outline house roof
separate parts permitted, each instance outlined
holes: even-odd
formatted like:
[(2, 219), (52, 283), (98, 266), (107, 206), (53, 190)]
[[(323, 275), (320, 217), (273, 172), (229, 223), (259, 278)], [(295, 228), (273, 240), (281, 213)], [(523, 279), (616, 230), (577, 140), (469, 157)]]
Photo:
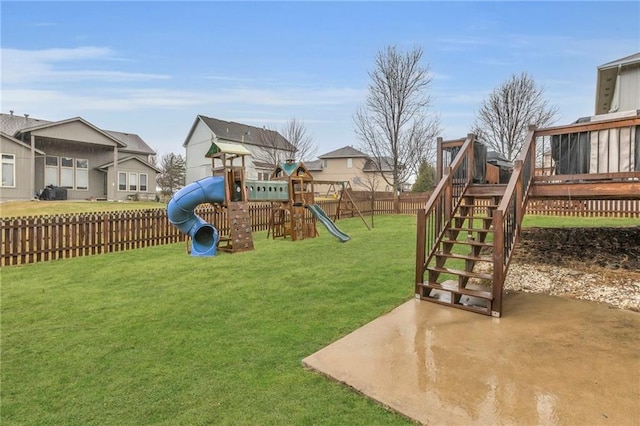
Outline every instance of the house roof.
[(304, 164), (307, 166), (308, 171), (322, 171), (323, 169), (322, 164), (322, 160), (315, 160), (313, 161), (309, 161)]
[(198, 120), (202, 121), (218, 139), (233, 142), (253, 145), (265, 147), (265, 146), (288, 151), (296, 151), (296, 148), (279, 133), (273, 130), (251, 126), (235, 122), (221, 120), (202, 115), (198, 115), (183, 145), (186, 146)]
[(131, 133), (126, 133), (108, 130), (107, 133), (124, 143), (126, 146), (126, 151), (128, 151), (145, 154), (152, 155), (157, 153), (150, 147), (146, 143), (139, 135)]
[(264, 169), (271, 169), (271, 170), (275, 168), (273, 164), (271, 163), (260, 161), (253, 160), (253, 164), (255, 168)]
[(51, 122), (44, 122), (38, 125), (30, 127), (23, 128), (16, 132), (16, 135), (29, 133), (38, 130), (59, 126), (76, 121), (80, 122), (96, 131), (96, 132), (100, 133), (109, 139), (113, 140), (114, 142), (122, 147), (126, 147), (125, 143), (119, 140), (118, 139), (80, 117), (71, 118), (59, 121)]
[(390, 157), (385, 157), (380, 160), (381, 171), (380, 169), (379, 171), (373, 159), (367, 159), (364, 166), (362, 170), (365, 172), (379, 172), (377, 171), (385, 172), (389, 172), (393, 171), (392, 165), (393, 161)]
[(325, 154), (318, 156), (319, 159), (344, 158), (368, 157), (366, 154), (356, 149), (351, 146), (346, 146)]
[(595, 114), (606, 114), (611, 110), (612, 102), (617, 82), (617, 76), (624, 69), (630, 67), (640, 66), (640, 52), (598, 66), (597, 71)]
[(14, 136), (21, 133), (24, 134), (32, 131), (64, 124), (75, 121), (79, 121), (110, 138), (125, 150), (133, 152), (152, 155), (156, 152), (148, 146), (137, 134), (103, 130), (80, 117), (76, 117), (59, 121), (52, 121), (8, 114), (0, 114), (0, 127), (4, 133)]
[[(3, 131), (0, 131), (0, 135), (5, 138), (25, 148), (30, 150), (31, 146), (28, 144), (8, 134)], [(41, 155), (44, 155), (45, 153), (39, 149), (35, 149), (35, 152)]]
[[(120, 164), (126, 162), (130, 160), (134, 160), (155, 170), (156, 172), (160, 173), (163, 171), (154, 165), (144, 161), (139, 158), (135, 156), (124, 156), (126, 157), (118, 158), (118, 164)], [(113, 161), (106, 163), (99, 166), (97, 168), (101, 170), (106, 170), (111, 167), (113, 167), (114, 163)]]
[(1, 113), (0, 116), (0, 127), (4, 133), (13, 136), (19, 131), (26, 128), (38, 126), (47, 123), (51, 123), (51, 121), (44, 120), (40, 119), (36, 119), (29, 117), (19, 116)]
[(599, 70), (603, 69), (612, 68), (616, 68), (620, 65), (629, 65), (635, 63), (640, 63), (640, 52), (609, 62), (599, 66), (598, 67)]

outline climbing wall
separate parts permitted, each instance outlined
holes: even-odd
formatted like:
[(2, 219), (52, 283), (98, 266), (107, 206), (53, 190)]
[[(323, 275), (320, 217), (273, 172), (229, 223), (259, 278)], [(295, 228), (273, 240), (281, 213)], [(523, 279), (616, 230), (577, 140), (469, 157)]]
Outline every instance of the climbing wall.
[(249, 207), (247, 202), (230, 202), (228, 206), (229, 236), (226, 247), (220, 247), (220, 249), (234, 253), (237, 252), (253, 250), (254, 248), (251, 226), (251, 219), (249, 213)]

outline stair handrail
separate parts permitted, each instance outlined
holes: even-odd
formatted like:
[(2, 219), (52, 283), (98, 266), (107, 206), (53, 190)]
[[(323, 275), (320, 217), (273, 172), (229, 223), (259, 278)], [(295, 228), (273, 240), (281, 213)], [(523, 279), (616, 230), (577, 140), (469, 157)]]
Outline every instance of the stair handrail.
[(515, 166), (500, 203), (493, 215), (492, 225), (494, 230), (493, 251), (493, 289), (492, 316), (501, 316), (503, 286), (507, 271), (512, 257), (514, 246), (520, 235), (522, 221), (535, 171), (535, 143), (536, 139), (535, 134), (536, 126), (530, 125), (520, 154), (515, 162)]
[(420, 291), (419, 286), (422, 282), (426, 265), (433, 258), (446, 229), (450, 222), (452, 216), (460, 204), (463, 196), (473, 178), (473, 146), (475, 138), (474, 134), (468, 134), (462, 147), (449, 167), (444, 168), (442, 177), (431, 194), (424, 208), (418, 210), (417, 227), (415, 293), (418, 298)]

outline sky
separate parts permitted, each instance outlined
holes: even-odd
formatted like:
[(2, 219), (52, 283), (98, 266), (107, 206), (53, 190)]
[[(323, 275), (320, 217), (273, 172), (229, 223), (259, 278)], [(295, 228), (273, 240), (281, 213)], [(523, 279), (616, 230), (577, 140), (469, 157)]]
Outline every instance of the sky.
[(640, 2), (457, 2), (363, 2), (304, 2), (126, 1), (42, 2), (0, 1), (1, 112), (55, 121), (79, 116), (105, 130), (137, 133), (161, 156), (168, 153), (184, 154), (183, 143), (198, 114), (278, 130), (294, 117), (303, 122), (320, 155), (348, 145), (358, 147), (352, 115), (364, 105), (376, 54), (390, 44), (405, 52), (419, 46), (424, 52), (422, 65), (429, 68), (432, 78), (428, 93), (434, 98), (429, 113), (439, 116), (444, 139), (461, 138), (469, 132), (482, 101), (511, 75), (527, 71), (543, 89), (547, 100), (559, 109), (558, 124), (565, 124), (594, 113), (597, 66), (640, 51)]

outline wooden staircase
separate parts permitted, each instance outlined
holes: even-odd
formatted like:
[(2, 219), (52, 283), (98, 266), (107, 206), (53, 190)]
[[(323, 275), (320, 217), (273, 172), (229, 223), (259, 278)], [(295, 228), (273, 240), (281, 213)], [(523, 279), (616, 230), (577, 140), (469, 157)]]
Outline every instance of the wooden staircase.
[[(419, 299), (496, 317), (501, 317), (503, 284), (519, 233), (533, 175), (534, 160), (531, 151), (534, 130), (530, 129), (526, 146), (516, 164), (509, 183), (505, 185), (476, 183), (474, 164), (474, 135), (470, 134), (465, 140), (448, 141), (457, 153), (445, 169), (438, 163), (438, 171), (442, 178), (434, 190), (424, 210), (418, 212), (417, 233), (415, 296)], [(446, 142), (438, 140), (439, 162), (442, 157), (441, 152)]]
[[(461, 204), (444, 229), (444, 236), (439, 242), (431, 262), (426, 267), (426, 280), (418, 284), (420, 298), (444, 305), (451, 305), (463, 309), (491, 315), (493, 296), (492, 291), (493, 267), (493, 213), (498, 207), (503, 194), (487, 196), (463, 196)], [(504, 191), (504, 185), (496, 186), (496, 190)]]
[[(475, 161), (485, 161), (474, 158), (474, 148), (478, 148), (478, 156), (482, 157), (482, 147), (476, 145), (473, 133), (462, 139), (445, 141), (439, 138), (436, 171), (440, 179), (424, 208), (418, 211), (417, 223), (415, 289), (416, 298), (497, 317), (502, 315), (503, 284), (521, 231), (522, 221), (529, 197), (550, 199), (605, 199), (620, 200), (640, 198), (640, 171), (621, 161), (611, 163), (609, 156), (606, 171), (601, 171), (600, 157), (594, 164), (593, 158), (587, 170), (581, 159), (570, 154), (579, 140), (591, 142), (591, 149), (608, 150), (611, 145), (618, 151), (624, 146), (630, 151), (634, 140), (637, 147), (640, 130), (640, 112), (605, 119), (539, 129), (531, 125), (507, 185), (479, 183), (488, 181), (481, 167), (474, 167)], [(537, 159), (543, 169), (535, 169)]]

